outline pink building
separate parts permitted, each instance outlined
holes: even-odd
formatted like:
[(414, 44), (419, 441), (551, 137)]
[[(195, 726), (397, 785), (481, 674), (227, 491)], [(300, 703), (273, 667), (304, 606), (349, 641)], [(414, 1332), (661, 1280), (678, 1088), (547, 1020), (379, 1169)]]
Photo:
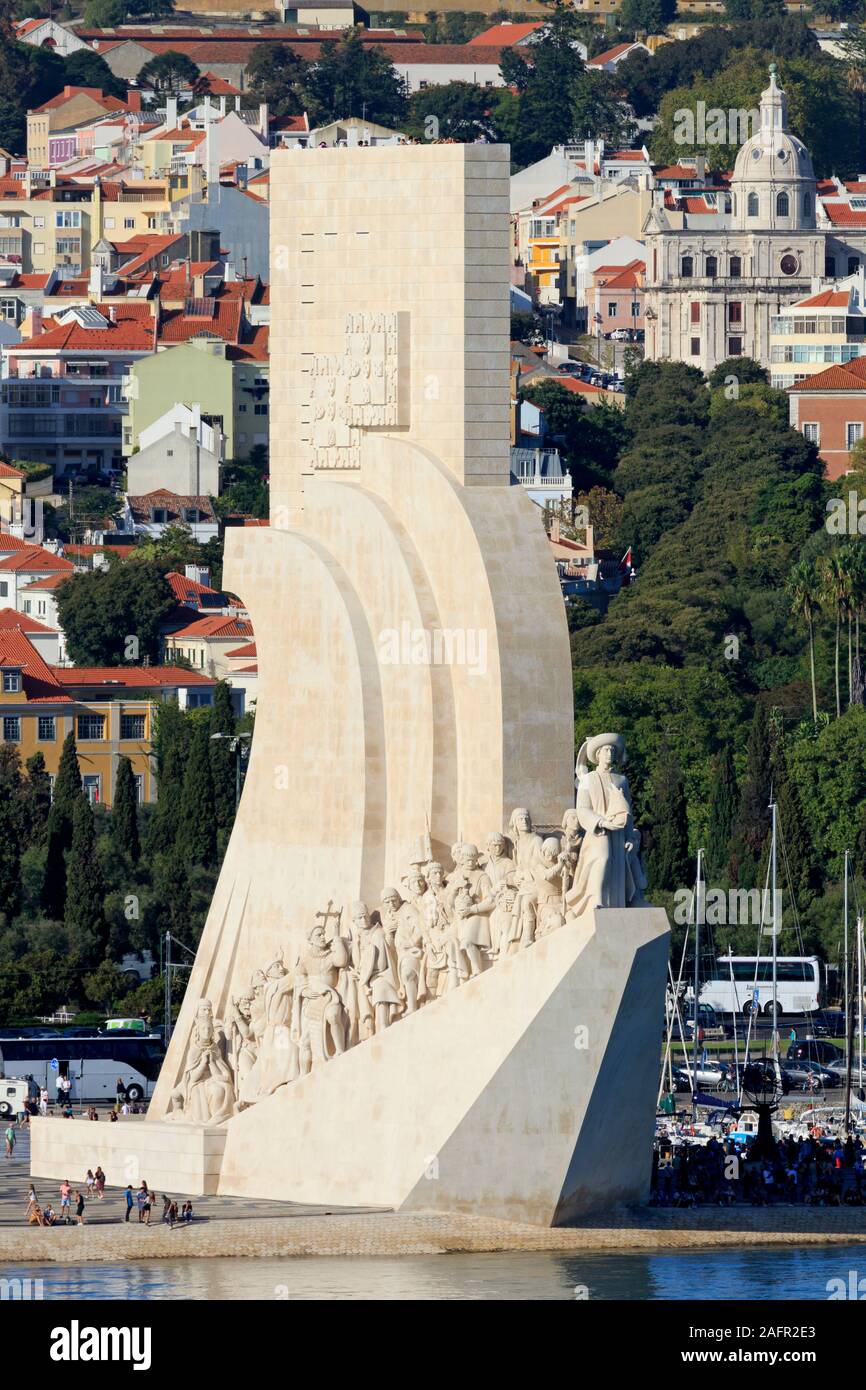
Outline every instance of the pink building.
[(595, 306), (594, 324), (596, 331), (608, 336), (616, 330), (644, 330), (644, 290), (646, 266), (642, 260), (636, 259), (625, 266), (600, 266), (593, 272), (593, 287)]

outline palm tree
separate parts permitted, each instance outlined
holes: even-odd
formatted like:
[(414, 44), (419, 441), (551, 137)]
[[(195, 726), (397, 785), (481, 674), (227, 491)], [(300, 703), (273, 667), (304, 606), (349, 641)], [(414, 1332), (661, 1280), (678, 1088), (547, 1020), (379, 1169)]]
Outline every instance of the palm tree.
[(860, 620), (866, 601), (866, 548), (860, 540), (852, 540), (844, 546), (850, 581), (850, 605), (855, 627), (853, 661), (850, 652), (850, 632), (851, 618), (849, 615), (849, 703), (862, 702), (862, 691), (860, 649)]
[(814, 637), (814, 617), (820, 606), (821, 580), (813, 560), (801, 560), (791, 570), (787, 587), (793, 611), (805, 620), (808, 632), (813, 722), (817, 726), (817, 703)]
[(835, 655), (834, 659), (836, 714), (837, 718), (841, 717), (840, 675), (839, 673), (841, 624), (843, 616), (850, 611), (850, 581), (849, 566), (842, 546), (824, 556), (822, 562), (823, 590), (829, 604), (835, 611), (836, 618), (835, 633)]

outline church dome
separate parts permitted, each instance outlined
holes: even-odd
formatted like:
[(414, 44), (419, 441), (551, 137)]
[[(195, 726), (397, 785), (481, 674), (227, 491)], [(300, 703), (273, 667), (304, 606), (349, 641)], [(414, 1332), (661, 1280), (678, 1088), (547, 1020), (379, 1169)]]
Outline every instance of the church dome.
[(770, 85), (762, 93), (760, 105), (760, 125), (758, 131), (742, 144), (736, 159), (731, 183), (733, 227), (744, 230), (806, 230), (815, 228), (815, 175), (810, 155), (805, 145), (787, 129), (787, 98), (776, 82), (775, 65), (770, 66)]

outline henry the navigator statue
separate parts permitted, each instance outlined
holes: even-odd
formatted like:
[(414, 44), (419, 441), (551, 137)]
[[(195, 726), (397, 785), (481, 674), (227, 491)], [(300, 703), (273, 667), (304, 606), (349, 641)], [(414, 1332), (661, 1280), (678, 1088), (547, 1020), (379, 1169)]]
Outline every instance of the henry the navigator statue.
[(625, 744), (619, 734), (603, 733), (586, 740), (579, 750), (577, 764), (579, 783), (576, 807), (578, 820), (584, 833), (574, 880), (566, 896), (567, 916), (574, 918), (595, 907), (626, 907), (643, 905), (646, 880), (639, 856), (640, 834), (633, 822), (631, 797), (626, 777), (618, 770), (625, 762)]

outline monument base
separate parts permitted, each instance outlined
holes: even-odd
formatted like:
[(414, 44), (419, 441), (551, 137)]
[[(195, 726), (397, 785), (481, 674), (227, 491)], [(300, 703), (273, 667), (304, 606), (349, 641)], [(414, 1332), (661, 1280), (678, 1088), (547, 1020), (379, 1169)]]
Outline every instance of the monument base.
[(649, 908), (597, 910), (593, 917), (567, 925), (368, 1040), (212, 1130), (170, 1120), (110, 1125), (42, 1120), (33, 1123), (31, 1172), (37, 1177), (73, 1177), (100, 1161), (111, 1183), (141, 1181), (175, 1195), (206, 1193), (342, 1206), (473, 1213), (550, 1226), (648, 1196), (668, 940), (666, 914)]

